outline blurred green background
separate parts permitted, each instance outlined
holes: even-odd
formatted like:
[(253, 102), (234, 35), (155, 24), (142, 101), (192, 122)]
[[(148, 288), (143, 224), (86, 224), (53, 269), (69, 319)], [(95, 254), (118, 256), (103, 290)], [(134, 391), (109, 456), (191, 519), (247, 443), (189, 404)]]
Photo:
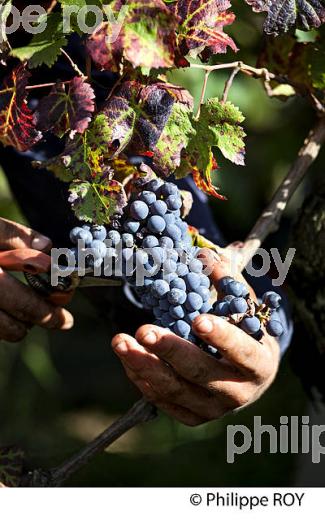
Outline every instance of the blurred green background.
[[(85, 296), (79, 293), (71, 306), (76, 322), (74, 330), (66, 333), (47, 333), (40, 329), (33, 329), (27, 339), (18, 345), (0, 343), (0, 444), (19, 444), (27, 453), (30, 467), (49, 467), (60, 462), (101, 431), (132, 404), (140, 396), (127, 379), (119, 362), (110, 350), (111, 324), (101, 318)], [(242, 412), (194, 429), (183, 426), (163, 415), (154, 421), (131, 431), (69, 481), (66, 485), (115, 486), (228, 486), (232, 485), (279, 486), (294, 484), (303, 470), (298, 456), (281, 454), (269, 455), (266, 442), (260, 455), (248, 453), (237, 458), (234, 464), (226, 464), (226, 429), (229, 424), (253, 425), (254, 415), (261, 415), (263, 423), (278, 426), (280, 416), (307, 415), (309, 407), (299, 379), (294, 375), (286, 355), (274, 385), (257, 403)], [(230, 241), (244, 239), (279, 183), (286, 173), (313, 121), (312, 111), (301, 98), (284, 103), (267, 97), (260, 82), (241, 75), (237, 78), (228, 98), (240, 107), (246, 117), (245, 126), (247, 133), (247, 168), (236, 167), (219, 157), (220, 170), (214, 180), (228, 198), (228, 202), (211, 201), (217, 223)], [(241, 50), (237, 57), (254, 66), (262, 42), (261, 16), (252, 15), (251, 10), (241, 2), (232, 2), (239, 19), (230, 30)], [(303, 198), (321, 173), (324, 153), (289, 205), (279, 231), (268, 239), (267, 246), (276, 246), (285, 251), (290, 229)], [(1, 172), (0, 181), (0, 216), (24, 222)], [(203, 76), (201, 71), (184, 70), (170, 75), (170, 79), (187, 87), (195, 98), (199, 99)], [(210, 75), (207, 96), (221, 96), (227, 74), (220, 72)], [(225, 61), (233, 61), (236, 57), (229, 52)], [(309, 484), (308, 475), (301, 482)], [(325, 484), (320, 475), (318, 485)]]

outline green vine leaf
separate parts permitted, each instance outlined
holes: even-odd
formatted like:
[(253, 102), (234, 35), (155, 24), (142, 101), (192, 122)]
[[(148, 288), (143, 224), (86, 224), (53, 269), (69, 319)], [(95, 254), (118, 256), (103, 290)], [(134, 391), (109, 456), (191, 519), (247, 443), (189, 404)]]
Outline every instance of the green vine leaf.
[(88, 6), (93, 7), (93, 6), (101, 8), (108, 2), (103, 2), (103, 0), (59, 0), (63, 10), (67, 8), (68, 15), (67, 20), (70, 24), (70, 32), (76, 33), (82, 36), (84, 35), (84, 33), (79, 25), (78, 20), (78, 16), (82, 8), (83, 14), (82, 18), (84, 22), (87, 27), (94, 27), (97, 21), (95, 13), (90, 10), (86, 11)]
[(63, 31), (63, 20), (62, 13), (57, 13), (41, 16), (38, 23), (46, 25), (46, 29), (39, 33), (34, 35), (28, 46), (13, 49), (10, 55), (24, 61), (28, 60), (28, 64), (30, 68), (35, 68), (44, 64), (51, 68), (57, 60), (61, 52), (61, 48), (67, 45), (67, 38)]
[(278, 35), (288, 31), (295, 26), (301, 27), (306, 30), (318, 27), (325, 22), (325, 5), (324, 0), (286, 0), (279, 2), (272, 0), (246, 0), (247, 4), (251, 5), (255, 12), (267, 12), (267, 16), (264, 25), (264, 31), (268, 34)]
[(15, 446), (8, 447), (0, 447), (0, 484), (7, 487), (18, 487), (22, 476), (24, 459), (24, 452), (19, 448)]
[(194, 180), (199, 188), (207, 193), (219, 198), (224, 198), (218, 193), (218, 189), (213, 186), (211, 178), (211, 172), (217, 168), (213, 153), (213, 148), (218, 148), (226, 158), (238, 165), (244, 165), (245, 147), (244, 138), (246, 134), (240, 124), (245, 120), (239, 109), (229, 102), (223, 103), (216, 98), (211, 98), (206, 103), (201, 106), (200, 115), (199, 119), (193, 121), (194, 134), (191, 138), (182, 159), (180, 166), (176, 171), (176, 176), (180, 178), (185, 176), (192, 172)]
[(168, 177), (180, 164), (182, 151), (186, 149), (190, 140), (191, 135), (193, 135), (194, 131), (191, 120), (191, 113), (187, 107), (179, 103), (175, 103), (173, 106), (172, 111), (164, 129), (159, 139), (153, 148), (154, 154), (153, 163), (153, 167), (158, 174)]
[(107, 178), (111, 179), (114, 174), (107, 161), (112, 155), (112, 151), (109, 146), (111, 134), (111, 130), (109, 122), (105, 114), (102, 113), (95, 116), (89, 127), (83, 135), (77, 135), (72, 138), (68, 138), (63, 153), (43, 163), (33, 163), (38, 167), (44, 167), (51, 171), (60, 179), (66, 182), (79, 179), (79, 180), (93, 182), (100, 182), (102, 178)]
[(197, 127), (197, 140), (203, 145), (208, 141), (211, 147), (215, 146), (220, 149), (225, 158), (238, 165), (245, 165), (245, 146), (244, 139), (246, 135), (243, 129), (240, 125), (245, 119), (241, 111), (230, 102), (222, 103), (216, 98), (210, 98), (201, 108), (200, 116)]
[(216, 98), (210, 98), (201, 108), (199, 120), (193, 121), (194, 133), (186, 150), (185, 164), (185, 168), (188, 168), (188, 164), (195, 166), (201, 171), (206, 171), (211, 170), (212, 161), (211, 156), (211, 151), (213, 147), (217, 147), (227, 159), (239, 165), (244, 165), (245, 147), (244, 138), (246, 134), (240, 124), (244, 121), (244, 117), (238, 108), (234, 106), (231, 102), (222, 103)]
[(127, 203), (127, 198), (122, 184), (114, 180), (109, 180), (101, 183), (93, 183), (85, 181), (75, 181), (70, 186), (70, 202), (75, 213), (78, 218), (86, 222), (95, 222), (100, 225), (109, 223), (113, 215), (122, 214), (123, 209)]
[(87, 82), (85, 78), (75, 77), (69, 84), (68, 92), (66, 86), (62, 83), (57, 83), (52, 89), (51, 93), (47, 96), (41, 99), (36, 111), (35, 115), (37, 127), (44, 132), (51, 130), (55, 134), (61, 137), (68, 131), (83, 134), (89, 125), (95, 106), (94, 102), (95, 94), (91, 85)]

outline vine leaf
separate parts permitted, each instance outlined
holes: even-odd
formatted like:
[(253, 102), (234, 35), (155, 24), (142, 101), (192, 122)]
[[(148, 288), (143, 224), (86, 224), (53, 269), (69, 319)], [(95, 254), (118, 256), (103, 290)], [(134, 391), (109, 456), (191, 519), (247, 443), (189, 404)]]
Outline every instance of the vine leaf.
[(194, 132), (190, 117), (191, 114), (188, 108), (182, 104), (178, 103), (174, 103), (170, 116), (159, 139), (156, 144), (152, 149), (154, 151), (153, 162), (153, 168), (159, 175), (169, 176), (180, 165), (182, 152), (187, 146), (191, 136)]
[(318, 27), (325, 22), (325, 5), (324, 0), (285, 0), (281, 2), (277, 2), (273, 0), (246, 0), (247, 4), (251, 5), (255, 12), (267, 12), (267, 16), (264, 25), (264, 31), (268, 34), (277, 35), (286, 32), (296, 25), (306, 30)]
[(91, 116), (95, 109), (94, 99), (95, 95), (92, 88), (85, 78), (76, 77), (70, 82), (68, 92), (66, 90), (66, 86), (62, 83), (57, 83), (52, 89), (51, 93), (40, 100), (35, 116), (38, 129), (45, 132), (50, 130), (61, 138), (67, 131), (83, 134), (88, 127), (91, 120)]
[(0, 447), (0, 485), (8, 487), (18, 487), (20, 481), (22, 476), (24, 459), (24, 452), (19, 448), (15, 446), (11, 446), (9, 447)]
[(110, 143), (115, 145), (118, 152), (142, 154), (146, 152), (152, 152), (153, 156), (152, 168), (158, 174), (167, 176), (171, 174), (180, 163), (182, 150), (186, 147), (193, 129), (191, 123), (191, 113), (193, 101), (189, 93), (183, 88), (161, 82), (144, 85), (137, 81), (127, 81), (117, 90), (104, 109), (105, 114), (111, 125), (111, 134)]
[(201, 106), (200, 116), (198, 120), (193, 121), (194, 134), (191, 138), (185, 152), (180, 166), (176, 172), (177, 177), (182, 177), (192, 172), (194, 180), (199, 188), (207, 193), (219, 198), (223, 198), (212, 184), (211, 173), (217, 167), (213, 153), (213, 148), (217, 147), (227, 159), (239, 165), (244, 165), (245, 147), (244, 139), (245, 133), (243, 129), (240, 125), (245, 119), (239, 109), (229, 102), (225, 103), (220, 102), (217, 98), (211, 98), (206, 103)]
[[(110, 6), (112, 13), (117, 19), (114, 24), (111, 20), (105, 23), (88, 39), (87, 48), (90, 55), (97, 66), (103, 69), (118, 71), (122, 58), (126, 60), (134, 66), (149, 69), (168, 68), (174, 65), (175, 33), (178, 19), (162, 0), (139, 0), (135, 3), (129, 3), (125, 0), (115, 0)], [(118, 16), (121, 12), (125, 19), (120, 23)]]
[(60, 179), (66, 182), (70, 182), (70, 196), (69, 200), (76, 215), (81, 220), (103, 224), (109, 223), (111, 216), (121, 212), (127, 201), (123, 185), (113, 178), (115, 174), (114, 168), (114, 161), (111, 161), (112, 155), (112, 150), (109, 143), (111, 134), (110, 124), (104, 113), (96, 115), (86, 131), (82, 135), (78, 134), (68, 139), (63, 153), (43, 163), (37, 162), (33, 166), (45, 168), (52, 172)]
[(200, 116), (197, 127), (197, 139), (203, 144), (208, 139), (210, 145), (218, 147), (224, 156), (232, 162), (238, 165), (245, 165), (245, 147), (244, 138), (246, 135), (240, 124), (244, 121), (244, 117), (238, 108), (234, 106), (231, 102), (222, 103), (216, 98), (210, 98), (201, 108)]
[(233, 23), (235, 19), (235, 15), (228, 10), (231, 5), (230, 1), (226, 0), (177, 0), (176, 4), (171, 4), (171, 9), (181, 20), (177, 35), (178, 49), (181, 55), (195, 57), (199, 55), (205, 60), (214, 54), (221, 53), (225, 53), (229, 47), (234, 51), (238, 50), (232, 38), (224, 32), (224, 27)]
[(203, 173), (197, 167), (193, 167), (192, 172), (193, 179), (196, 185), (199, 189), (207, 194), (212, 196), (221, 200), (226, 200), (226, 197), (219, 193), (219, 188), (215, 187), (212, 182), (211, 175), (212, 170), (215, 170), (217, 166), (214, 161), (214, 157), (211, 151), (209, 155), (210, 157), (210, 162), (208, 166)]
[(85, 181), (75, 181), (70, 186), (70, 198), (69, 200), (76, 215), (79, 219), (88, 222), (95, 222), (98, 224), (104, 224), (109, 223), (112, 216), (118, 214), (122, 214), (123, 209), (127, 202), (127, 198), (122, 184), (114, 180), (110, 180), (100, 183), (93, 183)]
[[(83, 10), (83, 19), (85, 19), (85, 25), (88, 27), (94, 27), (99, 22), (96, 18), (96, 14), (91, 9), (95, 7), (103, 8), (103, 0), (58, 0), (63, 9), (67, 9), (67, 13), (70, 13), (66, 17), (67, 24), (66, 24), (69, 30), (82, 36), (85, 34), (82, 29), (78, 20), (78, 16), (82, 8)], [(70, 27), (67, 25), (70, 24)], [(69, 8), (71, 11), (69, 12)]]
[(61, 48), (67, 45), (67, 39), (64, 30), (62, 13), (58, 12), (40, 16), (38, 23), (40, 24), (44, 24), (44, 29), (38, 34), (34, 35), (29, 45), (11, 50), (11, 55), (23, 61), (28, 60), (28, 64), (30, 68), (35, 68), (44, 64), (50, 67), (56, 62), (61, 52)]
[(9, 90), (0, 95), (0, 140), (4, 146), (10, 145), (20, 151), (25, 151), (29, 149), (41, 139), (42, 135), (36, 128), (34, 118), (32, 112), (28, 106), (26, 88), (30, 74), (23, 65), (20, 65), (12, 71), (11, 75), (4, 80), (3, 85), (3, 91)]
[[(292, 35), (284, 35), (275, 39), (273, 38), (267, 40), (258, 60), (258, 66), (267, 68), (276, 74), (287, 77), (289, 81), (295, 88), (291, 87), (287, 92), (287, 96), (301, 93), (305, 95), (307, 91), (317, 98), (323, 104), (325, 100), (325, 74), (324, 70), (325, 56), (325, 44), (323, 39), (317, 39), (312, 42), (298, 42), (296, 38)], [(288, 85), (283, 85), (281, 90), (275, 85), (271, 96), (279, 95), (280, 98), (287, 99), (283, 94), (283, 88)]]
[(97, 114), (86, 131), (83, 135), (78, 134), (72, 138), (68, 138), (64, 150), (61, 154), (42, 163), (34, 163), (34, 166), (44, 167), (51, 171), (60, 179), (66, 182), (79, 179), (79, 180), (93, 182), (99, 182), (103, 179), (111, 179), (114, 173), (107, 162), (112, 155), (112, 151), (109, 146), (111, 131), (109, 122), (107, 118), (104, 114)]

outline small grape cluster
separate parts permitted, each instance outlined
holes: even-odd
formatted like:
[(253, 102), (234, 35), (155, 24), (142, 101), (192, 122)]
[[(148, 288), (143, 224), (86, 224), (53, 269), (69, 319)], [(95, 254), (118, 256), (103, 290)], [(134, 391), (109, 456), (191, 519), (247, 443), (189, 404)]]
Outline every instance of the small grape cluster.
[(263, 295), (261, 304), (254, 302), (249, 293), (248, 287), (244, 284), (235, 280), (231, 277), (225, 277), (218, 283), (218, 294), (222, 294), (225, 296), (214, 303), (212, 312), (217, 316), (223, 317), (233, 323), (237, 325), (248, 334), (260, 340), (263, 335), (263, 324), (268, 334), (274, 337), (280, 337), (283, 333), (283, 326), (276, 312), (279, 308), (281, 303), (281, 297), (278, 293), (271, 291), (267, 292)]
[[(122, 218), (115, 222), (114, 229), (107, 230), (104, 226), (93, 225), (74, 228), (69, 235), (74, 246), (80, 241), (90, 254), (86, 257), (87, 267), (101, 269), (107, 259), (111, 261), (112, 270), (109, 274), (123, 278), (133, 288), (144, 308), (153, 312), (156, 320), (154, 324), (167, 328), (179, 336), (201, 346), (200, 340), (193, 334), (192, 321), (202, 313), (213, 313), (239, 325), (246, 332), (259, 339), (261, 332), (261, 324), (265, 322), (268, 333), (278, 337), (283, 331), (281, 323), (272, 317), (272, 311), (280, 305), (280, 297), (275, 293), (267, 293), (264, 297), (263, 304), (257, 305), (250, 298), (247, 286), (228, 277), (221, 280), (218, 290), (226, 296), (211, 307), (210, 278), (203, 272), (203, 265), (199, 258), (200, 248), (193, 246), (187, 223), (181, 217), (182, 200), (180, 191), (175, 184), (158, 179), (154, 179), (141, 186), (139, 190), (131, 196)], [(70, 250), (70, 254), (78, 265), (79, 248), (75, 247)], [(144, 276), (140, 284), (137, 277), (140, 267)], [(104, 268), (104, 275), (108, 274)]]

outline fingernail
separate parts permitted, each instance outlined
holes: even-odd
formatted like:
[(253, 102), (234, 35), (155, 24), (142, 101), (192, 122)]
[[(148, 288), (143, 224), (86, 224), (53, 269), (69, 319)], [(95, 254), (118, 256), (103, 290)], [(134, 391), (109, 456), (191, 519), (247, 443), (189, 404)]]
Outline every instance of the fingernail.
[(33, 249), (41, 251), (47, 248), (51, 244), (51, 240), (47, 237), (42, 235), (39, 235), (33, 239), (32, 243), (32, 247)]
[(128, 351), (127, 345), (126, 342), (122, 341), (115, 346), (113, 346), (114, 349), (117, 354), (121, 355), (125, 355)]
[(157, 336), (154, 331), (149, 331), (143, 338), (143, 342), (149, 345), (155, 344), (157, 341)]
[(205, 316), (200, 317), (202, 318), (197, 318), (194, 322), (195, 329), (200, 333), (206, 333), (204, 334), (210, 333), (213, 329), (213, 324), (210, 318), (209, 318)]
[(73, 328), (74, 324), (74, 319), (71, 315), (67, 317), (65, 322), (63, 326), (62, 325), (62, 330), (69, 330)]

